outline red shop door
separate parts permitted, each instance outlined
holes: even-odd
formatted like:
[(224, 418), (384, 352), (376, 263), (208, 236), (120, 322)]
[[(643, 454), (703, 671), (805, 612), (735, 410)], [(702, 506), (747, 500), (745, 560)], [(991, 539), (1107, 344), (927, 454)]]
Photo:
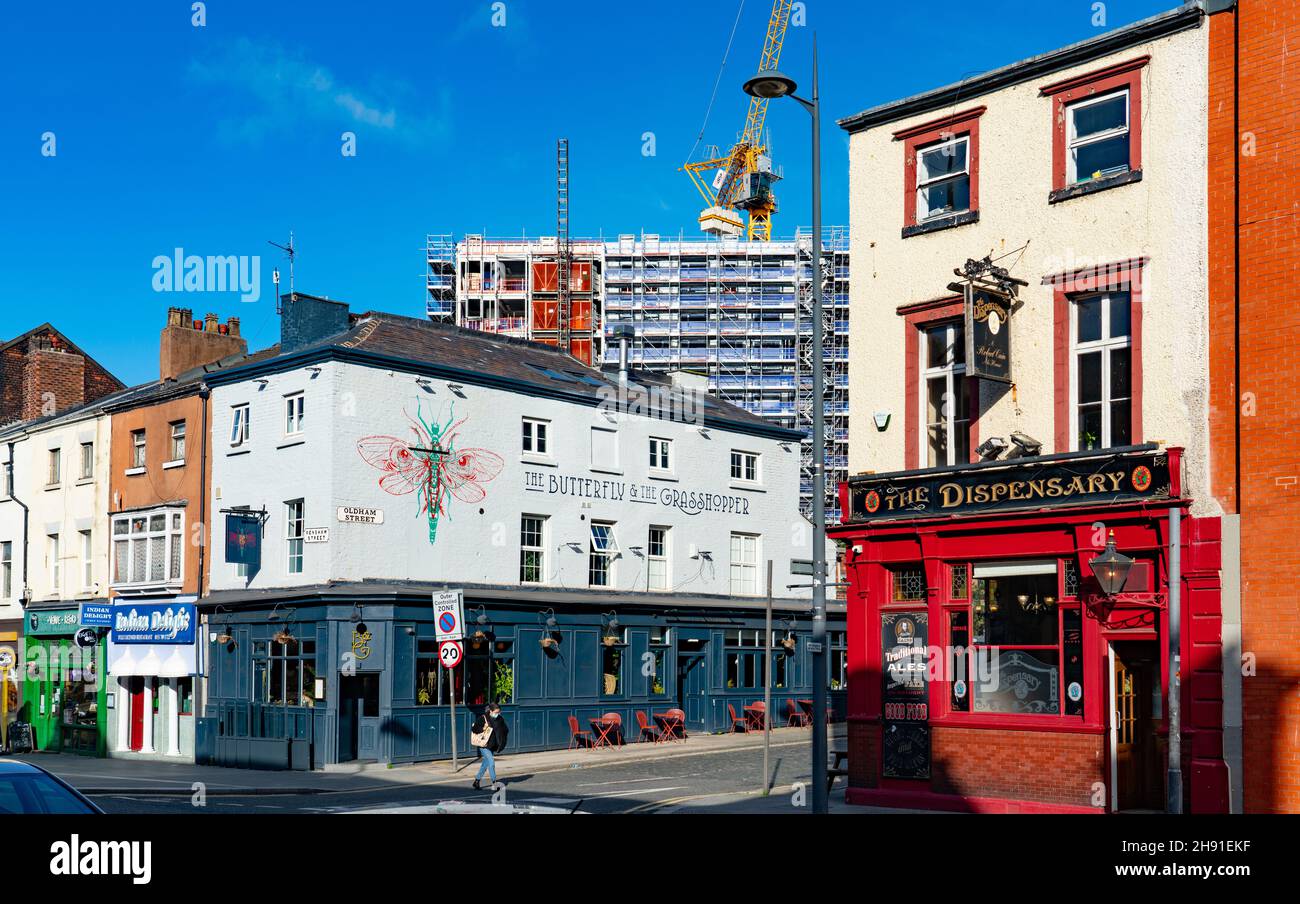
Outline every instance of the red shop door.
[(143, 748), (144, 705), (144, 677), (135, 676), (128, 679), (128, 689), (130, 701), (130, 721), (129, 750), (134, 751), (139, 751)]

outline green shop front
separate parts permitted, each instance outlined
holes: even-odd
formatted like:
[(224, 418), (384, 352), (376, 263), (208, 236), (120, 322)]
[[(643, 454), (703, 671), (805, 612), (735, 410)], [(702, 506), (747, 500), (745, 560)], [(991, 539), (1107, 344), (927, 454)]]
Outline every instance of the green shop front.
[(34, 749), (53, 752), (73, 752), (96, 756), (105, 756), (107, 703), (102, 666), (105, 660), (105, 640), (101, 628), (82, 628), (79, 607), (56, 604), (45, 607), (33, 604), (24, 615), (24, 685), (23, 702), (19, 718), (31, 725)]

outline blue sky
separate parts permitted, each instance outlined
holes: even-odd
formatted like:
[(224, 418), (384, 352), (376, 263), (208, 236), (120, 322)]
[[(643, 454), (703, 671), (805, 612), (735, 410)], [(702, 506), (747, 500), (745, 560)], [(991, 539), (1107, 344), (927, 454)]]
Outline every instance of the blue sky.
[[(0, 13), (0, 90), (6, 114), (0, 124), (0, 340), (49, 320), (129, 384), (156, 378), (158, 332), (169, 304), (240, 317), (253, 348), (277, 341), (270, 269), (284, 263), (268, 239), (283, 243), (293, 228), (299, 247), (296, 288), (371, 308), (423, 316), (423, 242), (428, 232), (551, 235), (555, 232), (555, 139), (571, 139), (572, 231), (576, 236), (646, 231), (695, 234), (699, 197), (680, 167), (696, 142), (741, 1), (549, 0), (279, 3), (208, 0), (205, 27), (193, 26), (190, 0), (52, 3), (23, 0)], [(922, 5), (871, 0), (805, 0), (806, 25), (789, 29), (781, 67), (807, 85), (813, 31), (817, 30), (822, 64), (826, 223), (847, 223), (847, 141), (833, 119), (1098, 34), (1094, 0), (934, 0)], [(261, 256), (261, 298), (243, 303), (237, 294), (155, 292), (153, 260), (179, 247), (187, 254)], [(738, 87), (757, 65), (771, 0), (746, 0), (703, 143), (727, 146), (742, 126), (746, 99)], [(774, 103), (768, 118), (775, 161), (785, 169), (775, 232), (786, 235), (808, 220), (808, 119), (796, 104)], [(1175, 0), (1107, 0), (1106, 30), (1179, 5)], [(355, 157), (342, 154), (344, 132), (355, 133)], [(644, 154), (646, 132), (654, 133), (654, 156)]]

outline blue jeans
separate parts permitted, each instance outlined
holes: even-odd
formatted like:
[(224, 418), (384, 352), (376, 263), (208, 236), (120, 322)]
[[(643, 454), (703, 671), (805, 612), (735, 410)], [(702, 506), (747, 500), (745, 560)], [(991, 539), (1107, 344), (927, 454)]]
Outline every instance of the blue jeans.
[(489, 774), (491, 784), (495, 784), (497, 780), (496, 777), (494, 755), (492, 751), (486, 747), (478, 748), (482, 760), (476, 777), (476, 781), (481, 781), (485, 771)]

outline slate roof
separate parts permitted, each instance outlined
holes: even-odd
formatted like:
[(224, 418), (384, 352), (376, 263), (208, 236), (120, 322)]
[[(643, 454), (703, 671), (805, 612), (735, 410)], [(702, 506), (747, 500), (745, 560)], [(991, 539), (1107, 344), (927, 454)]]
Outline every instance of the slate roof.
[[(334, 358), (425, 373), (452, 381), (560, 398), (590, 405), (609, 402), (620, 394), (617, 375), (590, 368), (557, 348), (530, 341), (465, 329), (453, 325), (373, 311), (353, 316), (350, 328), (282, 355), (274, 355), (208, 376), (210, 385), (225, 384), (298, 367), (323, 359)], [(646, 406), (646, 415), (687, 422), (696, 402), (701, 406), (704, 425), (774, 436), (782, 440), (798, 440), (802, 433), (777, 426), (737, 406), (703, 393), (695, 395), (672, 385), (668, 375), (631, 370), (626, 395), (630, 404)]]

